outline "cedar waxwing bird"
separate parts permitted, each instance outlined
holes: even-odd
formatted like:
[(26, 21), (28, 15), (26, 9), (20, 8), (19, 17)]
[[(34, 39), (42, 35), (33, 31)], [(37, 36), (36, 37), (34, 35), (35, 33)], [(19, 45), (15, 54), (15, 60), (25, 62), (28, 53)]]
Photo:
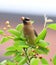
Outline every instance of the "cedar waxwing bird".
[(21, 19), (23, 22), (23, 32), (26, 39), (28, 43), (28, 44), (33, 46), (35, 43), (34, 44), (35, 40), (35, 39), (37, 35), (37, 34), (31, 22), (30, 18), (25, 17), (21, 17)]

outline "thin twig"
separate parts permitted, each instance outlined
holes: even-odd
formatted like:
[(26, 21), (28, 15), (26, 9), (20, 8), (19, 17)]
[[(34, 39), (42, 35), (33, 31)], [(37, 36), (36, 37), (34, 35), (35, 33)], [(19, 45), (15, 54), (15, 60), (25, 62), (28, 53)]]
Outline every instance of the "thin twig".
[(25, 51), (25, 56), (26, 56), (28, 60), (27, 64), (30, 65), (30, 60), (27, 54), (27, 49), (24, 48), (23, 50)]
[(45, 19), (44, 24), (44, 29), (46, 27), (46, 23), (47, 19), (46, 14), (44, 16)]

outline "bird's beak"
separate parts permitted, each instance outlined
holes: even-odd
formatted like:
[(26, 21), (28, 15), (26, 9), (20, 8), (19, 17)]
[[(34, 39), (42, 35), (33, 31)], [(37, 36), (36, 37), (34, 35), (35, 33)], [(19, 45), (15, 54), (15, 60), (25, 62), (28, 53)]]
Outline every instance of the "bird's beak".
[(25, 18), (26, 17), (21, 17), (22, 22)]

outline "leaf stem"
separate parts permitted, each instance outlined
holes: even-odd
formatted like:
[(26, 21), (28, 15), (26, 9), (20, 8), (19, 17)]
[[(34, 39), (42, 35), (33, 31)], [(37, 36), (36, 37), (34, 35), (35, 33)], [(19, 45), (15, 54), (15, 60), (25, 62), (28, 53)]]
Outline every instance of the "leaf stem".
[(25, 56), (26, 56), (28, 60), (27, 64), (30, 65), (30, 60), (27, 54), (27, 49), (24, 48), (23, 50), (25, 51)]
[(44, 23), (44, 29), (46, 26), (46, 20)]

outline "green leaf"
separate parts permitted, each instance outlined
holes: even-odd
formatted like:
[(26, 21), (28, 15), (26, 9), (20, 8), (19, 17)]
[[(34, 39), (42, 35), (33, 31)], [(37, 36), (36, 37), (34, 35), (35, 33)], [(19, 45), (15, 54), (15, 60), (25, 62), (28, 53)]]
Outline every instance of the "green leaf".
[(15, 46), (16, 50), (20, 52), (22, 52), (23, 47), (24, 48), (28, 48), (28, 46), (24, 45), (18, 45), (20, 46)]
[(15, 51), (17, 49), (13, 46), (9, 47), (6, 49), (9, 51)]
[(56, 65), (56, 54), (53, 58), (53, 64)]
[(11, 55), (15, 53), (15, 51), (8, 51), (3, 55), (7, 56)]
[(10, 33), (18, 37), (20, 36), (20, 32), (15, 29), (11, 29), (7, 31), (11, 32)]
[(6, 42), (11, 39), (7, 37), (6, 37), (2, 38), (2, 40), (0, 41), (0, 45), (1, 44)]
[(24, 65), (26, 62), (26, 57), (23, 57), (19, 63), (18, 65)]
[(1, 29), (0, 32), (0, 34), (3, 34), (4, 33)]
[(44, 40), (46, 36), (47, 31), (45, 27), (36, 38), (36, 43), (39, 42), (40, 39)]
[(55, 30), (56, 30), (56, 23), (52, 23), (54, 24), (48, 24), (47, 27), (48, 28)]
[(18, 51), (22, 51), (23, 48), (19, 45), (19, 41), (16, 41), (14, 44), (15, 49)]
[(19, 49), (22, 48), (28, 48), (28, 44), (27, 46), (25, 41), (18, 40), (17, 42), (16, 40), (14, 46)]
[(37, 58), (32, 58), (30, 62), (30, 65), (38, 65), (39, 61), (39, 59)]
[(40, 58), (42, 65), (49, 65), (47, 60), (43, 58), (41, 60)]
[(19, 40), (14, 42), (16, 43), (14, 44), (19, 45), (26, 45), (26, 42), (21, 40)]
[[(22, 52), (22, 49), (24, 49), (22, 47), (19, 46), (12, 46), (7, 48), (8, 51), (10, 51), (12, 53), (14, 52), (14, 54), (19, 54), (19, 52)], [(12, 52), (11, 51), (12, 51)]]
[(16, 65), (16, 63), (14, 62), (12, 62), (8, 60), (6, 63), (6, 65)]
[(21, 35), (20, 37), (16, 37), (15, 36), (14, 41), (22, 40), (20, 41), (26, 41), (26, 38)]
[(20, 52), (22, 52), (23, 47), (19, 46), (15, 46), (16, 50)]
[(43, 40), (39, 40), (39, 43), (36, 44), (41, 47), (45, 47), (45, 48), (50, 44), (46, 42)]
[(18, 54), (18, 56), (17, 54), (14, 58), (15, 61), (20, 62), (22, 60), (22, 56)]
[(37, 48), (39, 49), (35, 49), (36, 52), (40, 54), (48, 54), (49, 50), (49, 49), (42, 47)]
[(16, 26), (16, 30), (21, 31), (23, 27), (23, 24), (19, 24)]

